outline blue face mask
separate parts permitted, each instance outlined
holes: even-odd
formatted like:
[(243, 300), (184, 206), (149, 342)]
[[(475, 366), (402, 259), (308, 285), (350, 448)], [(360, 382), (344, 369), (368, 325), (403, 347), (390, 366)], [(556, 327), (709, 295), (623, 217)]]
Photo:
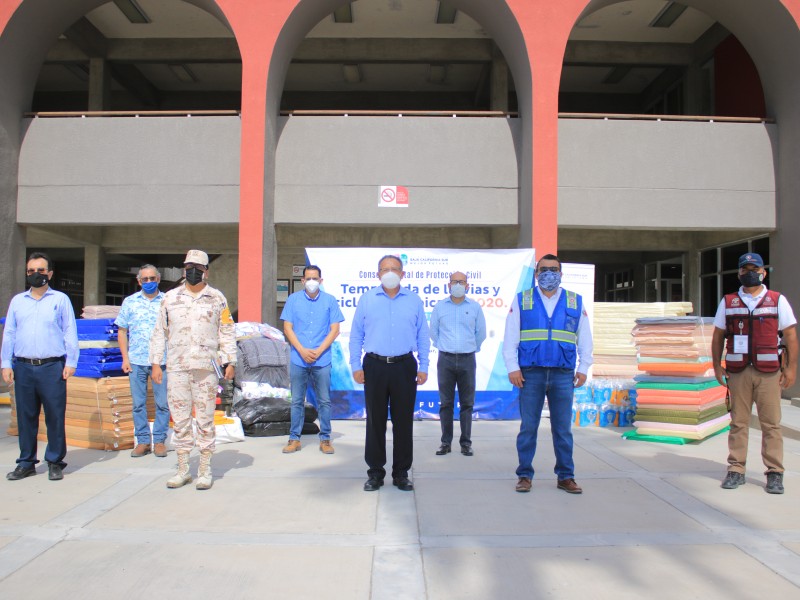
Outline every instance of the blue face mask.
[(141, 284), (144, 292), (149, 295), (155, 293), (158, 289), (159, 282), (147, 282)]
[(562, 274), (559, 272), (546, 271), (539, 273), (537, 280), (540, 288), (545, 291), (552, 291), (556, 289), (560, 286)]

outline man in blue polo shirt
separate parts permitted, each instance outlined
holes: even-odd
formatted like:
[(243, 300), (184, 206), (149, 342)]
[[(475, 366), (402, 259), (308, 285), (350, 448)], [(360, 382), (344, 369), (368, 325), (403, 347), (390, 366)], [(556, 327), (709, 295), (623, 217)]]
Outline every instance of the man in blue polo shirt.
[(284, 333), (292, 348), (290, 369), (292, 401), (290, 438), (282, 453), (293, 453), (301, 449), (300, 439), (304, 421), (304, 404), (308, 383), (312, 383), (317, 401), (320, 427), (320, 451), (326, 454), (334, 454), (334, 449), (331, 442), (331, 414), (330, 387), (332, 354), (330, 348), (333, 342), (339, 334), (340, 324), (344, 319), (336, 299), (320, 289), (323, 280), (319, 266), (311, 265), (304, 268), (302, 281), (304, 289), (289, 296), (280, 317), (284, 322)]
[[(156, 410), (152, 433), (149, 424), (146, 407), (148, 378), (152, 379), (152, 369), (149, 358), (150, 340), (158, 318), (164, 294), (159, 290), (160, 274), (155, 266), (148, 264), (140, 267), (137, 278), (141, 290), (128, 297), (124, 300), (115, 323), (119, 329), (119, 344), (123, 359), (122, 370), (128, 374), (133, 403), (133, 419), (137, 444), (131, 452), (131, 457), (138, 458), (150, 453), (152, 438), (153, 445), (152, 449), (156, 457), (167, 457), (167, 449), (165, 444), (170, 416), (167, 398), (167, 383), (164, 378), (161, 383), (152, 382)], [(166, 352), (161, 362), (163, 371), (166, 363)]]
[(28, 291), (18, 294), (11, 300), (4, 329), (1, 355), (3, 380), (9, 385), (14, 384), (19, 435), (20, 456), (14, 471), (7, 474), (9, 480), (19, 480), (36, 474), (37, 442), (40, 409), (44, 408), (48, 442), (44, 457), (47, 462), (50, 480), (63, 480), (64, 458), (67, 452), (65, 426), (66, 398), (66, 380), (74, 374), (79, 354), (77, 330), (74, 313), (70, 300), (64, 293), (50, 289), (49, 282), (53, 275), (52, 261), (45, 253), (35, 252), (29, 256), (26, 269)]
[(439, 351), (437, 370), (440, 404), (441, 445), (435, 453), (440, 456), (450, 453), (453, 436), (453, 421), (456, 387), (458, 387), (460, 427), (461, 433), (459, 442), (462, 455), (473, 456), (471, 428), (476, 386), (476, 355), (486, 337), (486, 321), (480, 304), (464, 295), (469, 288), (466, 273), (453, 272), (449, 282), (450, 296), (437, 302), (431, 315), (430, 324), (431, 339)]

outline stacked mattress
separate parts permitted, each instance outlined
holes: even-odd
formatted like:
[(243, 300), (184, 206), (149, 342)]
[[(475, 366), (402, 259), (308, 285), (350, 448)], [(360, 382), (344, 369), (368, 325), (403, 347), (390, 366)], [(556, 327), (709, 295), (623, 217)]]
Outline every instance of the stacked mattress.
[(122, 357), (117, 339), (118, 335), (118, 329), (112, 318), (100, 318), (96, 319), (76, 319), (80, 352), (75, 377), (115, 377), (125, 375), (122, 369)]
[(692, 311), (692, 303), (684, 302), (662, 303), (610, 303), (593, 303), (593, 324), (592, 328), (594, 347), (592, 373), (594, 377), (604, 377), (630, 379), (638, 373), (638, 364), (636, 350), (631, 341), (630, 333), (637, 319), (645, 317), (680, 316), (685, 315)]
[(636, 376), (637, 407), (634, 424), (637, 434), (643, 436), (660, 436), (682, 440), (701, 440), (724, 430), (729, 426), (730, 418), (726, 403), (726, 389), (715, 380), (711, 358), (712, 318), (685, 317), (639, 318), (632, 332), (637, 353), (639, 371), (644, 373)]
[[(71, 377), (67, 382), (67, 400), (65, 422), (67, 444), (71, 446), (111, 451), (127, 449), (134, 447), (134, 429), (132, 411), (132, 400), (128, 377), (108, 377), (100, 379), (83, 377)], [(155, 406), (151, 388), (148, 387), (147, 410), (150, 421), (154, 418)], [(43, 412), (40, 416), (39, 440), (46, 441), (46, 426)]]

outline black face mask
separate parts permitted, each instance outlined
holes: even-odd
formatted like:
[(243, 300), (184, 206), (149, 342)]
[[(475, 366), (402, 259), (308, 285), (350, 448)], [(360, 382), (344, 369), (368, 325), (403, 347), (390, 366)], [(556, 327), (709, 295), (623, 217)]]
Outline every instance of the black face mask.
[(46, 285), (49, 281), (47, 275), (42, 273), (34, 273), (26, 276), (26, 281), (28, 285), (34, 288), (40, 288)]
[(203, 279), (203, 271), (195, 267), (191, 267), (193, 268), (186, 269), (186, 281), (191, 285), (198, 285)]
[(762, 275), (756, 271), (747, 271), (738, 277), (741, 284), (745, 287), (755, 287), (761, 285), (762, 281)]

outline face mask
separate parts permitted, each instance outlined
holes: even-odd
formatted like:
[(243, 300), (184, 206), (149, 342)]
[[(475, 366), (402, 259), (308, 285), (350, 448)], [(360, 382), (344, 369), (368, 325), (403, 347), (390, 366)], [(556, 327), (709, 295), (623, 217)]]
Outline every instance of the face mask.
[(26, 276), (26, 280), (27, 284), (34, 288), (39, 288), (45, 286), (49, 281), (46, 274), (40, 273), (35, 273)]
[(305, 280), (305, 287), (306, 291), (310, 294), (314, 294), (318, 291), (320, 286), (320, 282), (315, 280)]
[(393, 271), (389, 271), (381, 277), (381, 282), (384, 288), (388, 290), (394, 289), (398, 287), (400, 283), (400, 275)]
[(746, 271), (745, 273), (739, 276), (739, 280), (744, 287), (754, 287), (758, 286), (762, 283), (763, 279), (763, 274), (759, 273), (756, 271)]
[(453, 284), (450, 288), (450, 293), (453, 297), (457, 298), (461, 298), (465, 295), (466, 287), (461, 284)]
[(197, 285), (203, 281), (204, 276), (204, 272), (199, 269), (195, 267), (186, 270), (186, 281), (191, 285)]
[(159, 282), (146, 282), (141, 284), (144, 292), (149, 295), (155, 293), (158, 289)]
[(538, 283), (540, 288), (545, 291), (552, 291), (558, 288), (561, 282), (561, 272), (546, 271), (540, 273), (538, 276)]

